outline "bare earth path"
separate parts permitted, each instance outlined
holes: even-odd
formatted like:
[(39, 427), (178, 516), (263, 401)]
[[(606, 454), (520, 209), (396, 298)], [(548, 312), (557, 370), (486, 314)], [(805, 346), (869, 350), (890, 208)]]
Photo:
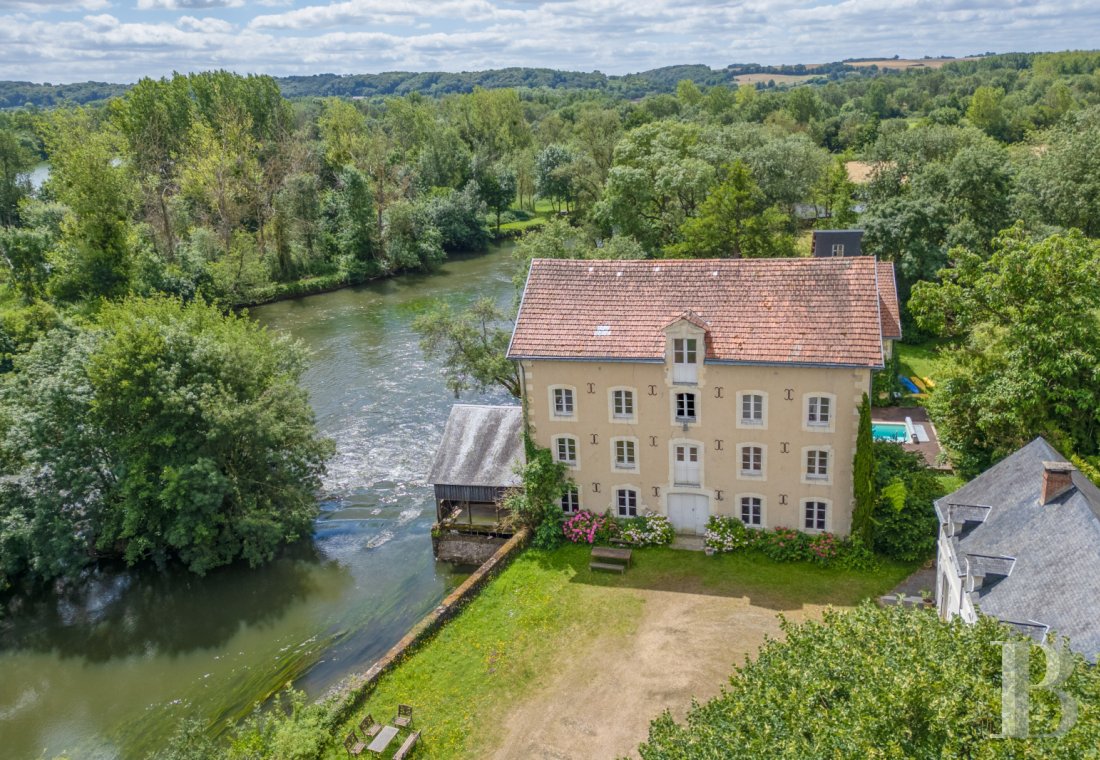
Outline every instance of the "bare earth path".
[[(668, 707), (677, 720), (684, 718), (694, 697), (702, 702), (720, 693), (734, 667), (756, 651), (767, 635), (780, 636), (777, 610), (752, 605), (747, 598), (642, 589), (633, 589), (644, 601), (644, 609), (637, 630), (624, 636), (606, 636), (572, 658), (563, 671), (506, 715), (501, 727), (502, 742), (494, 757), (498, 760), (596, 760), (626, 756), (637, 757), (636, 746), (647, 737), (649, 722)], [(823, 606), (810, 605), (783, 613), (794, 622), (819, 616)]]

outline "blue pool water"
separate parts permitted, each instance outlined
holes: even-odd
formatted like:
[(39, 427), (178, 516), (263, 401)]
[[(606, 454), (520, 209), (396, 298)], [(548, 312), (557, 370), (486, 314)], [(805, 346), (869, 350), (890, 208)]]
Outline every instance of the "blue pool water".
[(908, 441), (906, 427), (904, 423), (894, 423), (872, 422), (872, 434), (874, 440), (904, 443)]

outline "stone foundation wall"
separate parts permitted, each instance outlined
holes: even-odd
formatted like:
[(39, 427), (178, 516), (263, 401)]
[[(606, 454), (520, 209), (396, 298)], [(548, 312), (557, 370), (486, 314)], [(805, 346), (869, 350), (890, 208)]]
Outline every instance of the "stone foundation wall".
[(496, 551), (506, 543), (507, 539), (456, 533), (445, 533), (433, 540), (436, 558), (437, 560), (470, 565), (480, 565), (492, 558)]

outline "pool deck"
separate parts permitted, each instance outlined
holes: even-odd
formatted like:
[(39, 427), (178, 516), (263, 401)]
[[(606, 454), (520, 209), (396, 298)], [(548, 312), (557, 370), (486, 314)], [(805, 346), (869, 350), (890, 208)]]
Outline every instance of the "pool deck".
[(901, 444), (904, 450), (920, 453), (928, 465), (936, 470), (948, 472), (952, 469), (949, 462), (939, 462), (940, 455), (942, 450), (938, 440), (938, 435), (925, 409), (919, 407), (876, 407), (872, 409), (872, 422), (904, 423), (906, 417), (910, 417), (915, 425), (923, 425), (929, 437), (929, 441), (925, 443), (909, 443)]

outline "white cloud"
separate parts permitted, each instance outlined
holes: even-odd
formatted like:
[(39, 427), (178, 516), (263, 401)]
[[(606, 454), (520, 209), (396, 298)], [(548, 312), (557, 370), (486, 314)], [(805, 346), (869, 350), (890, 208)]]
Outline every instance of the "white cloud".
[(235, 27), (231, 23), (224, 20), (211, 17), (199, 18), (191, 16), (183, 16), (176, 20), (176, 26), (184, 31), (195, 32), (199, 32), (207, 34), (228, 34), (232, 32)]
[[(733, 62), (808, 63), (878, 55), (912, 56), (973, 53), (988, 50), (1032, 50), (1095, 47), (1093, 30), (1100, 27), (1100, 5), (1093, 0), (773, 0), (697, 1), (689, 5), (672, 0), (535, 0), (508, 2), (501, 0), (342, 0), (275, 12), (258, 10), (256, 5), (287, 0), (128, 0), (104, 15), (109, 0), (67, 0), (33, 4), (42, 13), (24, 14), (25, 0), (0, 0), (0, 79), (132, 81), (142, 76), (217, 68), (277, 74), (358, 73), (388, 70), (472, 70), (524, 65), (620, 73), (679, 63), (705, 63), (719, 68)], [(192, 11), (170, 21), (147, 23), (133, 7), (145, 9), (238, 8), (225, 16), (233, 22)], [(88, 13), (83, 19), (65, 15), (76, 11)], [(4, 17), (2, 8), (22, 14)]]
[(195, 10), (230, 7), (240, 7), (244, 5), (244, 0), (138, 0), (136, 7), (141, 10), (161, 9), (172, 10)]
[(111, 0), (0, 0), (0, 12), (9, 10), (16, 11), (46, 13), (53, 11), (92, 11), (101, 10), (111, 7)]

